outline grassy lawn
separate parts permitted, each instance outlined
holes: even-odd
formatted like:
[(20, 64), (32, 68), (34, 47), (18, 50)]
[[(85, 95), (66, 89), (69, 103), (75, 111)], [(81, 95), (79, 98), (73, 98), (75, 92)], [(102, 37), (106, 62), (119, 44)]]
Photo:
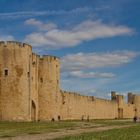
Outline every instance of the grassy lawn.
[(125, 125), (134, 124), (132, 119), (126, 120), (128, 119), (124, 120), (126, 119), (122, 120), (94, 120), (90, 121), (96, 124), (99, 124), (103, 126), (107, 126), (116, 125)]
[(64, 138), (58, 139), (54, 139), (57, 140), (140, 140), (140, 124), (137, 124), (137, 125), (129, 127), (130, 128), (126, 128), (114, 129), (106, 131), (98, 132), (88, 133), (84, 133), (78, 136), (69, 136)]
[(64, 122), (0, 122), (0, 137), (10, 137), (19, 135), (30, 134), (37, 134), (47, 132), (59, 131), (60, 129), (67, 128), (72, 128), (77, 126), (76, 122), (72, 122), (72, 121), (67, 122), (63, 121)]
[[(35, 134), (45, 133), (50, 132), (55, 132), (63, 130), (63, 129), (72, 130), (79, 128), (91, 128), (103, 126), (120, 125), (133, 124), (133, 122), (129, 120), (93, 120), (89, 122), (85, 121), (69, 121), (51, 122), (0, 122), (0, 138), (5, 137), (12, 137), (20, 135)], [(92, 139), (94, 140), (93, 137), (97, 138), (95, 140), (101, 137), (101, 133), (96, 133), (90, 134), (90, 133), (88, 134), (84, 134), (80, 136), (76, 137), (70, 137), (63, 139), (70, 140), (85, 140)], [(111, 130), (113, 131), (106, 132), (102, 132), (104, 138), (105, 137), (114, 133), (114, 131), (116, 131), (113, 137), (115, 136), (115, 137), (121, 132), (118, 130)], [(140, 126), (138, 125), (137, 127), (133, 127), (136, 129), (139, 128), (140, 131)], [(127, 134), (125, 131), (124, 134), (125, 132), (127, 136)], [(123, 132), (125, 130), (124, 128)]]

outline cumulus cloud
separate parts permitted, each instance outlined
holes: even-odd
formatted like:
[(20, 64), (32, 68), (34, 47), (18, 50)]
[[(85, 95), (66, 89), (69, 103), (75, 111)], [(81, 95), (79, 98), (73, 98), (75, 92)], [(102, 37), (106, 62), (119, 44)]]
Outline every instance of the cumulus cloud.
[(14, 40), (14, 37), (11, 35), (4, 35), (6, 36), (0, 35), (0, 41), (10, 41)]
[[(130, 28), (125, 26), (119, 25), (106, 24), (98, 20), (99, 21), (97, 21), (88, 20), (81, 23), (70, 29), (60, 29), (56, 28), (45, 32), (34, 32), (30, 34), (25, 37), (25, 42), (27, 42), (37, 47), (46, 47), (50, 49), (58, 49), (68, 47), (72, 47), (77, 45), (83, 42), (97, 39), (104, 38), (114, 37), (115, 36), (130, 35), (134, 33), (134, 30)], [(43, 24), (44, 28), (45, 26), (46, 25), (41, 22), (34, 19), (31, 20), (27, 22), (26, 20), (26, 23), (34, 25), (40, 26), (40, 24)], [(47, 24), (46, 26), (48, 26)]]
[(104, 73), (94, 72), (90, 72), (76, 71), (71, 71), (73, 72), (69, 72), (68, 75), (68, 76), (76, 78), (111, 78), (115, 76), (113, 73)]
[(57, 25), (53, 23), (49, 23), (45, 24), (40, 21), (37, 20), (33, 18), (26, 20), (25, 23), (27, 25), (34, 26), (40, 30), (41, 31), (46, 31), (51, 30), (57, 28)]
[(116, 52), (99, 53), (85, 53), (69, 54), (61, 58), (63, 59), (61, 60), (62, 66), (62, 71), (77, 71), (91, 69), (107, 67), (119, 66), (125, 64), (126, 64), (132, 61), (138, 54), (137, 52), (129, 51), (114, 51)]

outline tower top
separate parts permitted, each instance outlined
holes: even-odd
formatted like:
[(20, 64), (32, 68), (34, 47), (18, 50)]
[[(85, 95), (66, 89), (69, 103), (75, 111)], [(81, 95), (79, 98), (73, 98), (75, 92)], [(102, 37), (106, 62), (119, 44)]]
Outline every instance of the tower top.
[(0, 45), (2, 46), (3, 45), (4, 46), (9, 45), (13, 45), (11, 46), (15, 45), (21, 47), (30, 46), (28, 47), (32, 48), (32, 46), (26, 43), (24, 43), (16, 41), (0, 41)]

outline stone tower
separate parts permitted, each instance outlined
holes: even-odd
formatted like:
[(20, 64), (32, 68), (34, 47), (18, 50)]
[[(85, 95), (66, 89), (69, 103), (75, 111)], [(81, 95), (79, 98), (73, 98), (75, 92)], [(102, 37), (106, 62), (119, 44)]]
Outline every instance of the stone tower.
[(31, 71), (32, 59), (31, 61), (32, 53), (31, 46), (27, 44), (23, 44), (18, 42), (9, 41), (7, 42), (0, 42), (0, 120), (13, 120), (20, 121), (24, 120), (29, 121), (31, 120)]
[(59, 82), (60, 76), (60, 62), (58, 58), (54, 56), (43, 56), (39, 61), (39, 119), (42, 120), (55, 119), (56, 121), (59, 115), (60, 115), (59, 113), (60, 95), (61, 97), (60, 92)]

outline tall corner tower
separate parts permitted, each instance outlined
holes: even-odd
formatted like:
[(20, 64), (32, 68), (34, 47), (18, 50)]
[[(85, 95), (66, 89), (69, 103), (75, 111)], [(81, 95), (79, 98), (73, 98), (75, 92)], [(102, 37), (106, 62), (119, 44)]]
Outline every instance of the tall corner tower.
[(17, 121), (30, 121), (31, 119), (31, 101), (30, 103), (31, 97), (31, 60), (32, 50), (30, 45), (13, 41), (8, 41), (6, 42), (0, 42), (0, 120)]

